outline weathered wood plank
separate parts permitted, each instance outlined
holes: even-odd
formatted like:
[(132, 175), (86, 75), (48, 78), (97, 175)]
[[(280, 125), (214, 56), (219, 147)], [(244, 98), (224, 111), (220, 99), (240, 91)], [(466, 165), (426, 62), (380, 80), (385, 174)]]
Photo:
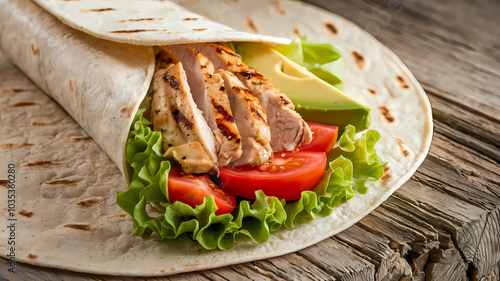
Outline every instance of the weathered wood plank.
[(411, 276), (411, 269), (409, 264), (395, 251), (390, 246), (391, 241), (385, 237), (365, 230), (359, 227), (358, 224), (350, 227), (335, 237), (351, 247), (367, 256), (376, 268), (375, 280), (397, 280), (405, 276)]
[(331, 239), (327, 239), (317, 245), (299, 251), (298, 254), (302, 256), (309, 261), (333, 277), (337, 280), (346, 280), (352, 281), (356, 280), (365, 281), (374, 280), (375, 272), (375, 266), (369, 262), (355, 254), (353, 250), (345, 246), (344, 246), (333, 238)]
[(456, 280), (458, 281), (467, 280), (467, 267), (462, 259), (458, 250), (454, 249), (448, 249), (444, 250), (432, 250), (430, 256), (430, 262), (427, 263), (425, 270), (426, 276), (426, 280), (433, 280), (437, 281), (444, 280)]
[(255, 266), (257, 271), (262, 272), (274, 272), (275, 275), (285, 280), (334, 280), (331, 276), (307, 260), (294, 253), (266, 260), (252, 263), (253, 266)]
[(500, 122), (494, 119), (495, 116), (487, 116), (481, 115), (466, 108), (459, 104), (455, 104), (433, 94), (429, 95), (433, 108), (433, 115), (435, 120), (445, 124), (463, 133), (467, 134), (467, 138), (480, 140), (491, 146), (498, 148), (492, 151), (486, 155), (496, 160), (500, 159), (500, 153), (498, 149), (500, 145), (499, 141), (500, 137)]
[(230, 280), (238, 280), (242, 279), (249, 280), (319, 280), (333, 280), (330, 275), (299, 255), (293, 253), (286, 255), (261, 261), (257, 261), (229, 267), (204, 271), (200, 273), (211, 280), (225, 280), (218, 277), (228, 278)]

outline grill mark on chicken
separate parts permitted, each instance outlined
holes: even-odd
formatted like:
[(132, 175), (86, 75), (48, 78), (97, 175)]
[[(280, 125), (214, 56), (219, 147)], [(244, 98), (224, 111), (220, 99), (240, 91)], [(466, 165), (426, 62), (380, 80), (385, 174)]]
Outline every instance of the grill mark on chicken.
[(229, 140), (233, 141), (238, 144), (241, 142), (241, 139), (234, 133), (224, 124), (223, 123), (219, 123), (218, 122), (217, 127), (224, 136)]
[(216, 101), (212, 100), (212, 103), (215, 109), (224, 116), (224, 119), (230, 122), (234, 122), (234, 120), (233, 116), (226, 111), (224, 107), (216, 103)]
[(174, 117), (176, 121), (181, 123), (184, 124), (185, 128), (189, 129), (187, 130), (192, 130), (193, 128), (193, 123), (188, 120), (179, 110), (176, 110), (174, 113)]
[[(241, 72), (236, 72), (236, 75), (239, 77), (243, 76), (245, 79), (249, 80), (254, 77), (258, 79), (265, 79), (262, 75), (257, 72), (253, 71), (254, 72), (248, 71), (239, 71)], [(260, 84), (261, 85), (265, 83)], [(258, 83), (257, 81), (256, 83)]]
[(175, 77), (173, 76), (169, 76), (167, 72), (164, 76), (164, 78), (165, 82), (169, 83), (171, 87), (177, 90), (179, 89), (179, 82), (175, 80)]
[(293, 110), (294, 109), (293, 106), (292, 102), (287, 98), (283, 96), (279, 96), (279, 97), (281, 100), (281, 104), (282, 104), (289, 108)]
[(245, 88), (238, 87), (233, 85), (232, 89), (238, 91), (244, 91), (246, 94), (244, 98), (249, 102), (250, 108), (252, 112), (253, 112), (255, 116), (264, 122), (267, 122), (266, 118), (262, 117), (266, 115), (265, 114), (261, 109), (260, 111), (257, 105), (259, 103), (258, 99), (253, 96), (252, 92)]

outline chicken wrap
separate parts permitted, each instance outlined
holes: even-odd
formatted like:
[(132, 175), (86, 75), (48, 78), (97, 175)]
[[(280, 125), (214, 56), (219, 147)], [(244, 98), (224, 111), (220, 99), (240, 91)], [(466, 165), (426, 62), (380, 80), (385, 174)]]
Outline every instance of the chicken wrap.
[[(2, 83), (6, 114), (0, 126), (8, 133), (0, 138), (1, 149), (7, 153), (1, 164), (9, 169), (0, 178), (5, 180), (5, 197), (15, 194), (12, 207), (2, 210), (4, 218), (15, 217), (19, 230), (14, 252), (9, 245), (0, 245), (2, 255), (14, 261), (87, 272), (139, 276), (163, 275), (222, 266), (285, 254), (312, 245), (352, 225), (381, 203), (412, 175), (423, 160), (430, 145), (432, 122), (429, 102), (418, 82), (398, 59), (375, 39), (342, 18), (300, 3), (285, 1), (272, 5), (267, 1), (131, 1), (55, 1), (1, 0), (0, 5), (0, 46), (5, 56), (54, 101), (34, 91), (18, 91), (34, 87), (14, 73), (5, 79), (25, 86)], [(321, 135), (318, 130), (329, 129), (326, 145), (318, 144)], [(16, 118), (23, 120), (17, 131), (8, 129)], [(18, 93), (29, 101), (13, 99), (12, 93)], [(17, 173), (17, 185), (9, 179)], [(238, 31), (216, 22), (247, 31)], [(6, 66), (4, 72), (16, 72)], [(66, 112), (54, 105), (56, 101)]]

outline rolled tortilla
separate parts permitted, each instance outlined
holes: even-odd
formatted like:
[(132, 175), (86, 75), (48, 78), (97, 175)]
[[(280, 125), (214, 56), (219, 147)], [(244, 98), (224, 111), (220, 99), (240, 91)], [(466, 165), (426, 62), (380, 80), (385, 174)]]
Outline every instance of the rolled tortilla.
[[(13, 93), (36, 88), (0, 58), (0, 78), (8, 82), (0, 84), (0, 101), (5, 104), (7, 122), (1, 122), (0, 147), (9, 157), (0, 159), (1, 166), (5, 168), (10, 161), (17, 164), (19, 176), (17, 209), (18, 227), (16, 251), (17, 261), (84, 272), (133, 276), (165, 275), (217, 267), (267, 258), (299, 250), (333, 235), (352, 225), (375, 208), (410, 178), (427, 154), (432, 134), (432, 119), (429, 101), (415, 78), (394, 54), (368, 34), (344, 19), (313, 7), (293, 1), (281, 6), (282, 11), (273, 13), (266, 1), (209, 1), (178, 1), (213, 19), (223, 6), (227, 16), (218, 18), (242, 29), (258, 28), (260, 32), (292, 38), (297, 31), (306, 33), (312, 41), (338, 44), (346, 60), (345, 91), (371, 107), (373, 112), (373, 127), (383, 135), (377, 152), (390, 164), (383, 181), (374, 183), (365, 195), (358, 194), (327, 217), (297, 225), (293, 231), (279, 230), (263, 245), (240, 239), (235, 247), (227, 251), (204, 251), (186, 238), (159, 244), (153, 240), (144, 240), (131, 236), (131, 223), (115, 203), (116, 192), (126, 190), (118, 172), (104, 154), (99, 152), (94, 143), (73, 143), (75, 134), (84, 134), (71, 119), (46, 97), (35, 92), (25, 97), (34, 99), (40, 106), (26, 107), (21, 119), (14, 108), (19, 104), (11, 101)], [(123, 172), (123, 136), (127, 135), (131, 120), (126, 109), (136, 108), (144, 95), (152, 73), (152, 55), (148, 48), (115, 43), (91, 37), (66, 26), (29, 1), (0, 0), (0, 45), (7, 56), (42, 89), (60, 103), (108, 153)], [(59, 126), (43, 130), (38, 126), (45, 123), (52, 114)], [(112, 99), (103, 94), (99, 102), (92, 102), (96, 93), (119, 96)], [(0, 255), (8, 255), (8, 245), (0, 243)], [(8, 232), (0, 232), (0, 240), (7, 241)], [(0, 188), (0, 197), (7, 198), (7, 189)], [(22, 119), (17, 130), (13, 130), (14, 120)], [(0, 171), (0, 179), (7, 179), (6, 169)], [(6, 221), (9, 213), (3, 212), (0, 216)], [(276, 27), (272, 20), (284, 23)], [(111, 71), (97, 70), (98, 65)], [(117, 105), (105, 107), (107, 101)], [(59, 1), (70, 4), (79, 1)], [(128, 89), (122, 82), (136, 89)], [(338, 33), (332, 34), (332, 25)], [(84, 97), (87, 92), (95, 95)], [(250, 19), (253, 27), (247, 26)]]

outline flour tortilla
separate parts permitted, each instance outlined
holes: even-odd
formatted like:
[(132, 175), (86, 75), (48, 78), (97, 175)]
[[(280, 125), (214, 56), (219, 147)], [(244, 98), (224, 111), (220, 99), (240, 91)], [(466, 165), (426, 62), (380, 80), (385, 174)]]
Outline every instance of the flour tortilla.
[[(0, 137), (1, 167), (16, 164), (16, 261), (83, 272), (119, 275), (144, 276), (165, 275), (217, 267), (277, 256), (299, 250), (329, 237), (352, 225), (379, 205), (399, 187), (410, 178), (427, 154), (432, 136), (432, 120), (430, 104), (423, 90), (414, 77), (395, 55), (363, 30), (342, 18), (314, 7), (297, 2), (237, 1), (179, 1), (181, 5), (210, 18), (241, 30), (290, 38), (302, 33), (314, 42), (329, 42), (339, 46), (346, 61), (345, 92), (372, 108), (373, 127), (382, 134), (376, 151), (390, 164), (383, 180), (372, 185), (367, 194), (357, 195), (347, 203), (334, 210), (331, 216), (300, 224), (292, 231), (282, 230), (272, 235), (267, 243), (257, 244), (240, 238), (233, 249), (226, 251), (206, 251), (185, 237), (158, 245), (156, 241), (131, 236), (132, 224), (128, 216), (115, 203), (116, 192), (128, 189), (122, 178), (123, 164), (123, 145), (131, 120), (151, 80), (153, 59), (151, 48), (114, 42), (112, 37), (102, 40), (67, 27), (31, 2), (0, 0), (0, 45), (6, 57), (61, 106), (44, 94), (0, 55), (0, 129), (3, 133)], [(66, 16), (66, 24), (77, 27), (77, 15), (46, 6), (54, 15)], [(7, 168), (0, 169), (0, 198), (7, 198)], [(90, 24), (80, 29), (93, 34), (101, 28)], [(7, 244), (1, 243), (0, 252), (4, 257), (10, 252)], [(9, 216), (8, 209), (0, 209), (0, 215), (5, 222)], [(9, 233), (0, 231), (0, 240), (7, 241)], [(153, 18), (142, 12), (139, 18)], [(111, 161), (98, 145), (110, 155)], [(250, 36), (248, 41), (260, 41)], [(69, 3), (80, 1), (59, 1)], [(202, 42), (200, 38), (191, 39)]]

